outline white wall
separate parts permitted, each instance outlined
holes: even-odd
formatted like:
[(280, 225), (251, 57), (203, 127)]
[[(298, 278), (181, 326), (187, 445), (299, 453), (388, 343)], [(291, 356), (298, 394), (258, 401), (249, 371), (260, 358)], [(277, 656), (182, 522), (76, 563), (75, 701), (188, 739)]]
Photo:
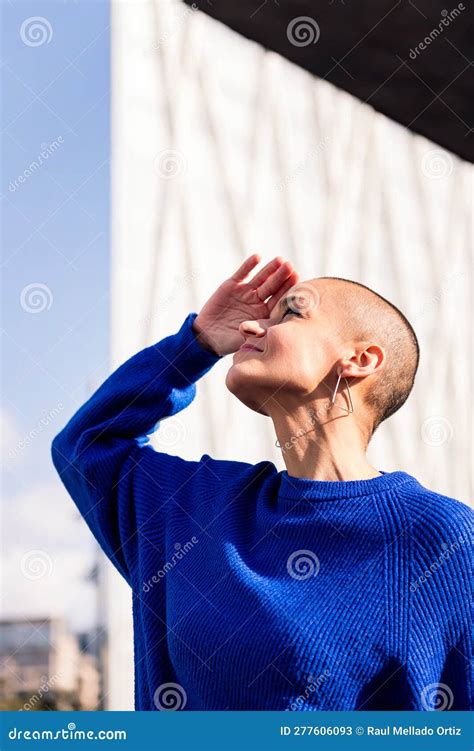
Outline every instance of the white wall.
[[(408, 404), (375, 434), (371, 452), (372, 463), (384, 470), (404, 469), (435, 490), (466, 500), (470, 497), (470, 343), (471, 167), (424, 139), (414, 135), (347, 95), (175, 0), (121, 2), (112, 2), (113, 139), (112, 158), (112, 350), (114, 367), (142, 347), (177, 330), (188, 312), (199, 308), (215, 288), (250, 253), (259, 250), (267, 260), (279, 253), (293, 260), (303, 279), (323, 275), (343, 276), (367, 284), (399, 306), (414, 324), (423, 353), (416, 385)], [(175, 418), (172, 432), (156, 436), (155, 445), (185, 458), (199, 458), (203, 453), (255, 462), (268, 458), (284, 469), (268, 419), (250, 412), (226, 391), (223, 381), (229, 363), (225, 358), (199, 384), (196, 402)], [(114, 572), (109, 570), (110, 675), (108, 700), (111, 710), (132, 707), (133, 695), (130, 594)]]

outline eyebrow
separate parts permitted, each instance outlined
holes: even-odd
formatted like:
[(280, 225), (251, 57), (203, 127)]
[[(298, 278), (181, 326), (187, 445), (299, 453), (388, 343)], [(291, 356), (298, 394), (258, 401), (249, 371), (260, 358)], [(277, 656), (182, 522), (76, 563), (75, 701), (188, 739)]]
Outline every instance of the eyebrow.
[(274, 311), (281, 313), (286, 309), (290, 307), (289, 303), (295, 299), (296, 295), (295, 294), (288, 296), (284, 294), (281, 299), (277, 304), (274, 309)]
[(289, 297), (285, 295), (284, 294), (282, 298), (278, 303), (277, 307), (282, 313), (284, 308), (288, 307), (290, 301), (291, 301), (297, 296), (293, 295)]

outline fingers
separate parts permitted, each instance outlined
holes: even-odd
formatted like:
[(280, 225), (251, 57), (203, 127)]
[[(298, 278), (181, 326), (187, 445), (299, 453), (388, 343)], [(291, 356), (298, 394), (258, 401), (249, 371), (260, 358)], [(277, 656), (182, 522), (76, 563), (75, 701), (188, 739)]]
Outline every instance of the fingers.
[(275, 294), (289, 278), (294, 271), (292, 264), (288, 261), (286, 261), (275, 271), (258, 287), (257, 292), (258, 295), (261, 300), (266, 300), (271, 295)]
[(265, 265), (255, 276), (249, 283), (252, 288), (256, 289), (261, 286), (270, 275), (284, 263), (282, 256), (277, 256)]
[[(269, 262), (248, 282), (249, 286), (256, 290), (262, 302), (271, 296), (267, 304), (271, 311), (282, 295), (292, 286), (297, 283), (299, 276), (293, 267), (291, 262), (285, 261), (281, 256), (277, 256)], [(244, 281), (252, 269), (260, 262), (261, 258), (260, 254), (256, 253), (248, 257), (234, 273), (230, 278), (234, 281), (240, 282)]]
[(298, 283), (299, 277), (298, 272), (294, 271), (292, 273), (285, 283), (277, 290), (267, 302), (267, 306), (270, 312), (272, 311), (275, 306), (284, 294), (293, 286)]
[(259, 263), (261, 259), (260, 255), (256, 253), (252, 255), (244, 261), (238, 269), (232, 274), (230, 278), (234, 281), (243, 281), (254, 267)]

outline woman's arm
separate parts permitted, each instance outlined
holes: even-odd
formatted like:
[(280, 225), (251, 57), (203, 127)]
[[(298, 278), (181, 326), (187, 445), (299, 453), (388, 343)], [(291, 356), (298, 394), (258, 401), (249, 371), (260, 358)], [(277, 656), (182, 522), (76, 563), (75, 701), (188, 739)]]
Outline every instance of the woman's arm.
[(143, 446), (143, 438), (153, 431), (159, 421), (184, 409), (194, 398), (196, 389), (195, 382), (207, 372), (220, 357), (200, 344), (192, 328), (196, 313), (187, 316), (178, 332), (141, 351), (119, 367), (78, 411), (54, 440), (52, 446), (53, 462), (64, 484), (99, 543), (125, 578), (130, 581), (130, 571), (136, 552), (137, 533), (136, 512), (134, 504), (135, 487), (140, 484), (138, 474), (147, 471), (147, 464), (153, 460), (153, 473), (157, 480), (153, 486), (153, 501), (155, 508), (166, 502), (170, 493), (170, 479), (182, 474), (191, 463), (178, 458), (156, 452), (150, 447)]
[(138, 557), (138, 540), (143, 520), (151, 518), (163, 527), (168, 504), (179, 487), (193, 493), (193, 478), (200, 464), (155, 451), (143, 442), (159, 421), (182, 410), (194, 399), (197, 382), (219, 358), (238, 349), (243, 340), (239, 332), (239, 324), (244, 320), (267, 317), (280, 296), (298, 280), (290, 264), (279, 257), (270, 262), (248, 282), (244, 280), (259, 261), (259, 255), (255, 254), (247, 259), (234, 274), (220, 285), (199, 314), (189, 314), (178, 332), (141, 351), (117, 369), (79, 410), (54, 440), (52, 446), (53, 462), (64, 484), (105, 553), (129, 582)]

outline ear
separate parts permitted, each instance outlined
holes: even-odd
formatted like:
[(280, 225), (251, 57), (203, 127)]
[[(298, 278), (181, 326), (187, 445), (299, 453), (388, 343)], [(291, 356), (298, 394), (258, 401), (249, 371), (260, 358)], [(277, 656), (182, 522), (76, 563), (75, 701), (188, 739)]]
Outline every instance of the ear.
[(359, 378), (367, 376), (381, 371), (385, 365), (386, 359), (386, 354), (384, 348), (377, 344), (365, 342), (361, 342), (355, 349), (351, 357), (341, 360), (338, 372), (342, 371), (341, 375), (346, 378), (352, 377)]

